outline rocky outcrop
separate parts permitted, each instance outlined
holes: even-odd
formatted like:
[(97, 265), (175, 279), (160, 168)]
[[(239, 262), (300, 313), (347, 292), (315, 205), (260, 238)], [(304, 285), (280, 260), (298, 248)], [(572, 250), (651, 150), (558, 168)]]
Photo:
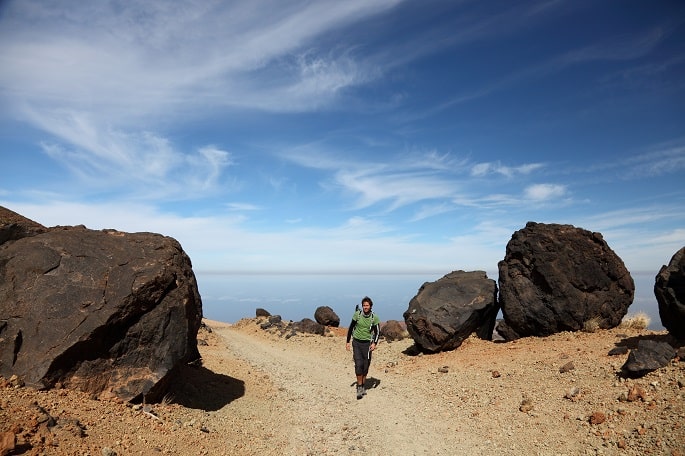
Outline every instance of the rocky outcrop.
[(662, 325), (668, 330), (670, 334), (679, 339), (685, 339), (685, 246), (673, 255), (668, 265), (663, 265), (655, 279), (654, 291), (658, 304), (659, 313)]
[(46, 232), (48, 228), (8, 209), (0, 206), (0, 245), (8, 241), (16, 240), (27, 237)]
[(170, 374), (181, 364), (198, 359), (197, 334), (202, 319), (202, 306), (190, 260), (175, 239), (152, 233), (126, 233), (112, 230), (96, 231), (80, 227), (55, 227), (25, 237), (9, 240), (0, 246), (0, 375), (7, 377), (17, 374), (30, 386), (49, 388), (57, 384), (89, 392), (102, 397), (115, 396), (125, 400), (154, 399), (165, 390)]
[(407, 329), (410, 335), (421, 350), (431, 352), (451, 350), (460, 346), (462, 342), (474, 332), (484, 339), (491, 339), (498, 311), (497, 298), (497, 286), (494, 280), (488, 278), (484, 271), (456, 271), (446, 275), (437, 281), (424, 283), (414, 298), (410, 301), (408, 310), (403, 314)]
[(333, 311), (333, 309), (327, 306), (319, 306), (315, 311), (314, 315), (316, 322), (320, 324), (325, 326), (338, 327), (340, 324), (340, 319), (338, 315)]
[(261, 329), (288, 339), (299, 334), (304, 334), (325, 335), (329, 332), (327, 327), (309, 318), (305, 318), (298, 322), (288, 321), (284, 321), (280, 315), (273, 315), (273, 316), (257, 318), (257, 323)]
[(634, 298), (634, 282), (623, 262), (609, 247), (600, 233), (595, 233), (569, 225), (529, 223), (525, 228), (514, 233), (506, 248), (505, 258), (499, 262), (499, 297), (509, 340), (514, 336), (546, 336), (557, 332), (581, 330), (592, 319), (599, 328), (605, 329), (617, 326), (625, 315)]

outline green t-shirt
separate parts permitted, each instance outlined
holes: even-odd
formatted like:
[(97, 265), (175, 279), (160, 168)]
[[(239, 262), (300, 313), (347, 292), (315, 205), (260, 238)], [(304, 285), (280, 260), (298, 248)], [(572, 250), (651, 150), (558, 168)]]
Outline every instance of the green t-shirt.
[(372, 328), (375, 325), (379, 325), (380, 321), (378, 316), (372, 312), (366, 317), (361, 310), (354, 313), (353, 320), (355, 323), (353, 330), (352, 337), (358, 340), (365, 341), (370, 341), (373, 339)]

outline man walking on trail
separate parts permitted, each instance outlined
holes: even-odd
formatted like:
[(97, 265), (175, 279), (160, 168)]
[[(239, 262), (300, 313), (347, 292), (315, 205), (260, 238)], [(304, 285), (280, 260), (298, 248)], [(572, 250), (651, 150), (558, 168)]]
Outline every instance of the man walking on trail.
[(371, 311), (373, 304), (370, 298), (365, 296), (362, 300), (362, 310), (357, 309), (354, 314), (347, 333), (346, 344), (346, 349), (350, 351), (350, 341), (352, 338), (352, 347), (356, 378), (356, 387), (357, 399), (361, 399), (366, 394), (365, 383), (371, 360), (371, 354), (375, 349), (380, 335), (379, 318)]

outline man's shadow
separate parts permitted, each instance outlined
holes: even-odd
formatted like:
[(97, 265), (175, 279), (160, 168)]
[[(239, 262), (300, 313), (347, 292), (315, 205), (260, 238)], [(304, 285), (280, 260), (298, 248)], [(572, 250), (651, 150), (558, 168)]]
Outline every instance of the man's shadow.
[[(381, 381), (382, 380), (372, 377), (367, 377), (364, 386), (367, 390), (376, 388), (380, 385)], [(350, 386), (355, 386), (357, 385), (356, 381), (353, 381)]]

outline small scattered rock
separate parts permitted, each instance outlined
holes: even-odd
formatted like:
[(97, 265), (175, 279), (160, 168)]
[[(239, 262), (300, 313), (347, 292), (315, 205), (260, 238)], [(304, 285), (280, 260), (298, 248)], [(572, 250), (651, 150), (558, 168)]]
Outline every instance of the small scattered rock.
[(499, 378), (501, 375), (499, 371), (495, 370), (494, 370), (491, 372), (492, 378)]
[(522, 412), (526, 413), (530, 412), (533, 408), (533, 404), (531, 400), (527, 398), (524, 398), (521, 403), (519, 409)]
[(580, 393), (580, 389), (576, 387), (574, 387), (568, 391), (564, 397), (570, 400), (574, 400), (575, 401), (578, 397)]
[(685, 346), (678, 348), (676, 355), (681, 362), (685, 362)]
[(438, 367), (438, 372), (443, 373), (448, 373), (449, 371), (449, 367), (447, 366), (443, 366), (439, 368)]
[(12, 375), (9, 379), (9, 385), (15, 388), (20, 388), (25, 386), (25, 384), (22, 378), (21, 378), (16, 375)]
[(606, 416), (603, 412), (595, 411), (597, 412), (593, 412), (589, 419), (590, 424), (595, 425), (603, 423), (606, 421)]
[(575, 369), (575, 367), (573, 361), (570, 361), (560, 367), (559, 372), (563, 374), (564, 373), (568, 372)]
[(627, 402), (634, 402), (640, 400), (646, 402), (648, 398), (647, 393), (644, 388), (638, 386), (634, 386), (628, 391), (627, 398)]

